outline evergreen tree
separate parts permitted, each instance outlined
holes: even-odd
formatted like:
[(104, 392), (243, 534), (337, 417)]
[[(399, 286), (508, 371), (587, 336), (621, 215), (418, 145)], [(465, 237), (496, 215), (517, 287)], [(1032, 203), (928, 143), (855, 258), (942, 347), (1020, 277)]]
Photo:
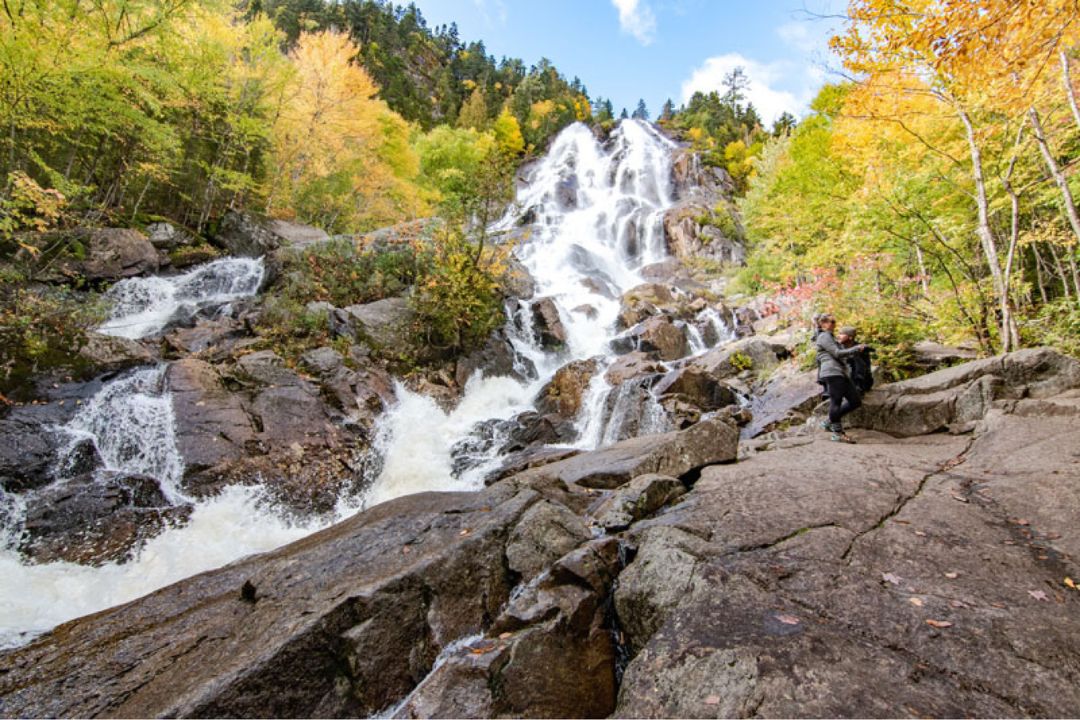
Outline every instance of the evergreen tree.
[(781, 115), (773, 124), (772, 131), (773, 136), (778, 137), (782, 135), (789, 136), (796, 125), (796, 120), (793, 115), (785, 111)]
[(626, 108), (624, 107), (621, 111), (619, 118), (620, 120), (624, 120), (629, 118), (629, 114)]
[(667, 123), (671, 121), (675, 113), (673, 102), (669, 97), (665, 102), (662, 108), (660, 116), (657, 120), (661, 123)]
[(635, 110), (632, 115), (633, 119), (648, 120), (649, 118), (649, 114), (644, 100), (640, 98)]

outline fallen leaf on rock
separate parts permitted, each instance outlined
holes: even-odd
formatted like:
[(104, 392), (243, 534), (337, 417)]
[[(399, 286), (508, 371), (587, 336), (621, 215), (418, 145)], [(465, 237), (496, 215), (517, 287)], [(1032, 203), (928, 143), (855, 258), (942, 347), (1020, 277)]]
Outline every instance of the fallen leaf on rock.
[(930, 625), (936, 628), (947, 628), (952, 626), (952, 623), (948, 621), (943, 621), (931, 619), (927, 619), (926, 624)]
[(960, 601), (956, 600), (952, 600), (951, 602), (950, 600), (950, 605), (955, 608), (961, 608), (966, 607), (964, 603)]
[(943, 575), (948, 579), (954, 579), (958, 578), (959, 574), (960, 573), (954, 572), (948, 572)]
[(782, 623), (790, 625), (798, 625), (800, 622), (799, 618), (791, 615), (784, 614), (780, 614), (775, 617)]
[(895, 585), (899, 585), (902, 581), (901, 578), (892, 573), (882, 573), (882, 580), (890, 583)]
[(910, 603), (918, 607), (922, 607), (924, 603), (920, 598), (912, 597), (908, 599)]
[(459, 536), (466, 536), (470, 534), (471, 533), (471, 529), (470, 528), (466, 528), (459, 532)]
[(964, 503), (969, 503), (968, 499), (961, 496), (955, 495), (950, 496), (955, 500)]
[(470, 648), (470, 653), (477, 655), (485, 654), (494, 650), (499, 646), (496, 645), (492, 645), (488, 646), (482, 646), (478, 647)]
[(909, 525), (911, 521), (904, 520), (894, 520), (893, 523), (894, 521), (896, 524)]
[(1029, 590), (1028, 594), (1033, 598), (1040, 601), (1048, 601), (1045, 591), (1039, 590)]
[(1006, 605), (999, 603), (991, 603), (991, 606), (998, 609), (1006, 609)]
[(1072, 589), (1077, 589), (1077, 584), (1069, 577), (1064, 578), (1064, 584), (1068, 587)]
[(917, 536), (922, 537), (926, 537), (926, 533), (925, 532), (916, 530), (914, 533)]
[(717, 695), (710, 695), (705, 698), (704, 703), (707, 705), (718, 705), (720, 702), (720, 697)]

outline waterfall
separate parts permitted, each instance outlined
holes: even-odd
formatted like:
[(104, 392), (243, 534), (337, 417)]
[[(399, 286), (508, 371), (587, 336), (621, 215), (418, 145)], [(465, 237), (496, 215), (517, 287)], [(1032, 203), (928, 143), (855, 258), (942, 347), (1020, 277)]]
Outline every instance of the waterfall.
[[(588, 388), (577, 423), (579, 436), (574, 446), (592, 449), (619, 436), (622, 420), (607, 421), (612, 412), (627, 418), (630, 399), (609, 403), (611, 389), (602, 376), (615, 355), (609, 344), (615, 336), (621, 294), (643, 282), (639, 269), (667, 257), (662, 219), (674, 201), (671, 183), (671, 158), (676, 145), (646, 122), (630, 120), (621, 122), (606, 141), (600, 141), (588, 127), (577, 122), (559, 133), (546, 157), (535, 166), (530, 182), (519, 191), (513, 209), (492, 228), (496, 233), (513, 231), (522, 210), (534, 217), (529, 238), (514, 250), (536, 282), (536, 296), (552, 298), (567, 336), (566, 347), (552, 351), (541, 347), (533, 335), (531, 305), (523, 301), (508, 307), (507, 335), (517, 354), (536, 368), (536, 378), (525, 382), (476, 375), (468, 381), (462, 401), (452, 413), (445, 412), (429, 400), (399, 387), (399, 401), (383, 419), (380, 439), (387, 462), (366, 499), (369, 504), (422, 490), (478, 489), (485, 469), (497, 463), (496, 446), (487, 462), (455, 479), (451, 449), (487, 420), (510, 417), (531, 407), (531, 400), (560, 367), (573, 360), (598, 357), (600, 370)], [(663, 410), (654, 401), (633, 419), (645, 430), (664, 430)], [(574, 312), (586, 306), (590, 312)]]
[(163, 330), (169, 323), (208, 308), (220, 306), (255, 293), (262, 283), (265, 271), (262, 258), (224, 258), (201, 265), (183, 274), (169, 277), (153, 276), (126, 279), (115, 284), (106, 294), (106, 299), (112, 303), (112, 311), (108, 320), (98, 329), (100, 333), (135, 339), (147, 337)]

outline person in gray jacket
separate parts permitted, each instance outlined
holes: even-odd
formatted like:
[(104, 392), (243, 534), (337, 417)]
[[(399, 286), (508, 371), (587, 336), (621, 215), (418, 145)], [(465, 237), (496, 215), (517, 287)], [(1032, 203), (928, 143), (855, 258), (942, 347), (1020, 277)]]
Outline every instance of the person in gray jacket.
[(832, 431), (831, 439), (839, 442), (852, 443), (856, 441), (844, 432), (842, 418), (849, 413), (861, 406), (861, 398), (850, 377), (845, 358), (865, 350), (865, 346), (860, 344), (846, 349), (840, 346), (833, 334), (836, 324), (835, 318), (830, 314), (818, 316), (817, 323), (818, 328), (814, 336), (818, 369), (818, 381), (825, 385), (830, 403), (828, 415), (828, 429)]

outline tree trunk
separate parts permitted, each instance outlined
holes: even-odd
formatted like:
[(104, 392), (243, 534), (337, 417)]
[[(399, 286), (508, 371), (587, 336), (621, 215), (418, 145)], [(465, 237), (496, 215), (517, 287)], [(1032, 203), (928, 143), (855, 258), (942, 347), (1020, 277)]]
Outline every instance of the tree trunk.
[(1006, 285), (999, 261), (997, 242), (989, 221), (989, 204), (983, 172), (981, 152), (975, 137), (974, 128), (966, 111), (960, 106), (955, 107), (964, 125), (972, 159), (972, 173), (976, 188), (976, 200), (978, 215), (978, 234), (991, 274), (1001, 313), (1001, 335), (1003, 344), (1016, 335), (1015, 326), (1011, 318), (1008, 286)]
[(1039, 290), (1042, 303), (1045, 304), (1049, 301), (1045, 286), (1042, 270), (1042, 260), (1037, 249), (1037, 243), (1032, 243), (1031, 247), (1035, 262), (1035, 266), (1037, 285)]
[(1062, 265), (1060, 257), (1057, 252), (1053, 243), (1048, 243), (1048, 247), (1062, 283), (1064, 293), (1067, 299), (1071, 299), (1073, 296), (1069, 282), (1069, 278)]
[(929, 298), (929, 273), (924, 261), (923, 252), (917, 240), (914, 240), (914, 246), (920, 274), (920, 281), (922, 288), (924, 297)]
[(1069, 61), (1065, 50), (1060, 50), (1060, 56), (1062, 67), (1063, 81), (1071, 110), (1075, 121), (1078, 127), (1080, 127), (1080, 107), (1078, 107), (1076, 96), (1071, 81)]
[(1032, 106), (1029, 110), (1028, 115), (1035, 133), (1036, 139), (1048, 169), (1053, 177), (1061, 192), (1064, 202), (1066, 213), (1071, 227), (1078, 241), (1080, 241), (1080, 220), (1068, 182), (1055, 159), (1048, 145), (1037, 111)]

